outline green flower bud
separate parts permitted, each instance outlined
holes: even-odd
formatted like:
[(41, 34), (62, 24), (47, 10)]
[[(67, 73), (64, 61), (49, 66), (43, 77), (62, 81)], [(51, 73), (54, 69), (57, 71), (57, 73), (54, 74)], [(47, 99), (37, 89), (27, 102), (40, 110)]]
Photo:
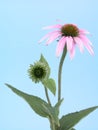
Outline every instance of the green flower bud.
[(48, 70), (47, 65), (42, 62), (38, 61), (39, 62), (34, 63), (34, 65), (31, 64), (29, 70), (28, 69), (29, 76), (32, 80), (32, 81), (36, 83), (41, 82), (47, 78)]

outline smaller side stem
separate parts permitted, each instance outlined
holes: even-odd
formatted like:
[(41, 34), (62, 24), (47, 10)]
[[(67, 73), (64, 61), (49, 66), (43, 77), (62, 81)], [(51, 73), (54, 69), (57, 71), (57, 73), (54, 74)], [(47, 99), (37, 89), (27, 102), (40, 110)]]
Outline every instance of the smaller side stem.
[(51, 106), (51, 103), (48, 95), (48, 91), (46, 87), (44, 87), (45, 91), (45, 94), (49, 105)]

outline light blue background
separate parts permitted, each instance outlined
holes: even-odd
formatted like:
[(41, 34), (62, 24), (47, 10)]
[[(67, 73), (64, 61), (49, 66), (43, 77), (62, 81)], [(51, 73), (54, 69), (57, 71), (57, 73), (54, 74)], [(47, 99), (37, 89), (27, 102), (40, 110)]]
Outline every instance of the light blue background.
[[(84, 54), (80, 54), (79, 50), (77, 48), (75, 57), (72, 61), (69, 59), (69, 55), (67, 55), (66, 60), (63, 67), (62, 92), (62, 96), (65, 99), (62, 105), (61, 110), (60, 117), (65, 114), (79, 110), (84, 109), (91, 106), (98, 105), (98, 1), (96, 0), (50, 0), (49, 1), (43, 0), (2, 0), (0, 3), (0, 130), (38, 130), (42, 129), (46, 130), (50, 130), (48, 120), (36, 115), (25, 101), (10, 91), (3, 83), (7, 83), (11, 84), (15, 87), (25, 92), (36, 95), (42, 98), (45, 98), (43, 88), (41, 84), (34, 84), (28, 77), (27, 68), (28, 70), (29, 65), (39, 59), (42, 52), (45, 57), (49, 62), (52, 69), (51, 76), (57, 81), (57, 74), (59, 62), (60, 58), (56, 58), (55, 53), (57, 42), (54, 42), (50, 45), (48, 47), (44, 45), (45, 43), (39, 45), (38, 41), (41, 37), (48, 32), (40, 29), (44, 26), (57, 24), (57, 19), (61, 19), (65, 23), (73, 23), (77, 24), (80, 28), (84, 28), (91, 32), (92, 36), (88, 36), (93, 43), (95, 55), (91, 57), (85, 48)], [(77, 125), (74, 127), (78, 130), (98, 130), (98, 110), (96, 110), (83, 120)], [(56, 99), (50, 94), (53, 103), (55, 103), (57, 98)]]

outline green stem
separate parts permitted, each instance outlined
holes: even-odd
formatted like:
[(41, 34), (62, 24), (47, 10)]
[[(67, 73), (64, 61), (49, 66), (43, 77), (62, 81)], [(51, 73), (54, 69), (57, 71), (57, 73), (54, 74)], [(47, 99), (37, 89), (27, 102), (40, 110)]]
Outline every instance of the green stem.
[(52, 121), (52, 130), (55, 130), (55, 125)]
[(51, 130), (56, 130), (54, 121), (50, 118), (49, 121), (50, 119), (50, 124)]
[(49, 105), (51, 106), (51, 103), (48, 95), (48, 91), (46, 87), (44, 87), (45, 89), (45, 94)]
[(58, 75), (58, 101), (61, 100), (61, 80), (62, 72), (62, 68), (64, 61), (67, 51), (66, 45), (65, 45), (62, 55), (61, 59), (60, 60), (59, 68)]

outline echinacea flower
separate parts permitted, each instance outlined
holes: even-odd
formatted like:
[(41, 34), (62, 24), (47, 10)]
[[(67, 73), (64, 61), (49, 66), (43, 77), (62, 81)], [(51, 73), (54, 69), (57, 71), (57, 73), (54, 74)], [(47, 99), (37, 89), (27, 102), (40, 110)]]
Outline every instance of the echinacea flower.
[(48, 69), (46, 65), (46, 64), (43, 63), (38, 61), (39, 62), (34, 63), (34, 65), (31, 64), (29, 70), (28, 69), (29, 76), (32, 80), (33, 81), (36, 83), (42, 81), (46, 78), (48, 73), (46, 72), (48, 72), (47, 69)]
[(79, 29), (76, 25), (72, 24), (68, 24), (60, 25), (62, 24), (58, 24), (56, 25), (44, 27), (44, 29), (55, 29), (54, 31), (50, 32), (43, 37), (39, 42), (39, 43), (45, 40), (46, 39), (47, 39), (46, 44), (47, 45), (54, 41), (54, 40), (58, 40), (58, 43), (56, 51), (56, 56), (59, 56), (60, 54), (63, 50), (66, 45), (67, 49), (68, 53), (69, 52), (71, 60), (74, 57), (75, 53), (75, 46), (77, 45), (79, 48), (80, 52), (83, 52), (84, 48), (84, 45), (92, 56), (94, 53), (92, 46), (92, 44), (88, 38), (87, 39), (86, 34), (89, 34), (89, 32), (83, 29)]

